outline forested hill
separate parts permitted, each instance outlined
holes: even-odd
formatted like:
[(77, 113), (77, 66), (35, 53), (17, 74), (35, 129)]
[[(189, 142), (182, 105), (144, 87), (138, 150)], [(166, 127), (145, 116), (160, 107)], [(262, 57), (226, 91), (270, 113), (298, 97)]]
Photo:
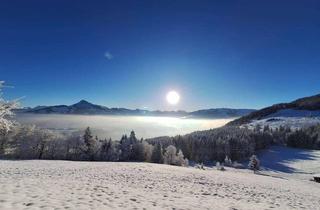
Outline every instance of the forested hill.
[(249, 123), (253, 120), (259, 120), (263, 118), (266, 118), (270, 116), (280, 116), (282, 115), (287, 117), (290, 116), (310, 117), (317, 116), (320, 114), (320, 94), (312, 96), (303, 98), (301, 98), (289, 103), (282, 103), (273, 105), (251, 113), (247, 115), (235, 120), (228, 123), (227, 125), (233, 126), (238, 125)]

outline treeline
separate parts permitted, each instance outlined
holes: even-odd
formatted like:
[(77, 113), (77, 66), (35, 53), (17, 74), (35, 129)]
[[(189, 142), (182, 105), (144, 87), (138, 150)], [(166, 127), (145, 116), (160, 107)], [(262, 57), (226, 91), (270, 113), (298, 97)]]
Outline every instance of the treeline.
[(188, 160), (184, 158), (184, 156), (181, 150), (177, 150), (174, 146), (164, 148), (157, 145), (155, 147), (142, 139), (137, 139), (133, 130), (129, 136), (123, 135), (120, 141), (114, 141), (110, 139), (100, 139), (96, 136), (93, 135), (89, 127), (85, 130), (83, 135), (65, 135), (44, 129), (40, 129), (34, 126), (19, 126), (21, 125), (13, 127), (9, 132), (3, 132), (0, 136), (0, 157), (14, 159), (43, 159), (97, 161), (141, 161), (183, 166), (188, 164)]
[(195, 132), (183, 136), (167, 137), (162, 137), (147, 139), (147, 142), (153, 145), (160, 145), (164, 148), (170, 145), (174, 145), (176, 148), (181, 150), (186, 158), (193, 161), (198, 162), (218, 161), (223, 162), (227, 156), (233, 161), (244, 159), (254, 154), (258, 150), (265, 148), (274, 142), (273, 135), (269, 132), (252, 130), (247, 128), (229, 127), (230, 126), (204, 131)]
[(227, 156), (229, 158), (233, 161), (243, 160), (255, 154), (259, 150), (267, 148), (269, 146), (274, 144), (293, 147), (312, 149), (320, 149), (320, 125), (316, 125), (311, 127), (293, 130), (290, 127), (282, 126), (272, 129), (268, 126), (263, 126), (258, 125), (254, 128), (249, 128), (245, 126), (225, 126), (220, 128), (203, 131), (198, 131), (182, 136), (179, 135), (174, 137), (160, 137), (149, 139), (146, 141), (153, 145), (160, 145), (165, 148), (169, 145), (174, 145), (176, 148), (181, 150), (187, 159), (197, 162), (207, 162), (218, 161), (223, 162)]
[(320, 148), (320, 125), (315, 125), (317, 126), (313, 126), (306, 128), (297, 130), (293, 132), (286, 136), (286, 144), (291, 147), (302, 148), (311, 149), (315, 149), (319, 150)]
[(257, 126), (253, 129), (251, 128), (227, 126), (210, 130), (194, 132), (183, 136), (179, 135), (174, 137), (160, 137), (143, 140), (144, 139), (137, 139), (133, 130), (129, 136), (125, 135), (119, 140), (101, 139), (93, 135), (89, 127), (80, 135), (65, 135), (44, 129), (40, 129), (34, 126), (25, 126), (19, 125), (14, 127), (7, 132), (1, 132), (0, 137), (0, 157), (4, 158), (19, 159), (48, 159), (71, 160), (104, 161), (136, 161), (158, 163), (162, 163), (181, 166), (188, 165), (189, 160), (200, 163), (219, 161), (223, 163), (227, 158), (229, 163), (245, 159), (256, 153), (256, 151), (266, 148), (270, 145), (275, 144), (279, 144), (294, 147), (313, 149), (320, 149), (320, 125), (294, 131), (287, 127), (280, 127), (276, 129), (271, 129), (267, 126), (263, 127)]

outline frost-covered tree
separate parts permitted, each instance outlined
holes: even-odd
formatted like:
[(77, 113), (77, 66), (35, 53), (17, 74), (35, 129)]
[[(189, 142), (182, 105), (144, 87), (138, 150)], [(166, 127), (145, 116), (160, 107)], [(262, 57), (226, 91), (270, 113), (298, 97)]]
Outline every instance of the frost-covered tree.
[(177, 152), (176, 146), (170, 145), (166, 148), (164, 156), (164, 162), (165, 164), (181, 166), (187, 166), (188, 164), (188, 160), (184, 158), (183, 152), (180, 149), (177, 154)]
[(249, 165), (248, 165), (250, 169), (254, 171), (255, 173), (258, 169), (259, 171), (260, 166), (260, 162), (256, 155), (252, 155), (250, 158)]
[[(54, 141), (55, 137), (54, 133), (48, 130), (37, 130), (37, 132), (35, 132), (35, 138), (36, 144), (34, 148), (34, 152), (36, 155), (37, 159), (42, 159), (48, 151), (49, 145), (51, 143)], [(51, 146), (55, 146), (53, 143)]]
[(132, 150), (130, 155), (130, 159), (128, 160), (137, 161), (143, 161), (145, 160), (144, 155), (145, 157), (144, 150), (144, 146), (142, 142), (139, 142), (137, 141), (132, 144)]
[[(43, 158), (47, 159), (52, 157), (52, 152), (56, 149), (51, 148), (58, 145), (49, 145), (60, 137), (57, 134), (49, 130), (44, 129), (40, 129), (34, 126), (18, 126), (12, 131), (14, 132), (11, 143), (12, 149), (15, 153), (12, 155), (15, 157), (25, 159), (43, 159)], [(48, 154), (50, 150), (51, 155)]]
[(135, 132), (132, 130), (129, 137), (130, 144), (135, 144), (138, 140), (136, 137)]
[(143, 141), (142, 145), (143, 143), (144, 153), (144, 161), (148, 162), (152, 162), (153, 146), (145, 141)]
[(182, 150), (179, 150), (177, 154), (176, 161), (176, 165), (183, 166), (188, 166), (189, 164), (189, 163), (188, 159), (185, 159), (183, 154)]
[(120, 160), (123, 161), (142, 161), (146, 160), (144, 158), (145, 154), (144, 153), (144, 149), (143, 140), (140, 140), (140, 141), (136, 138), (134, 130), (133, 132), (132, 130), (128, 139), (127, 135), (123, 135), (120, 141)]
[(18, 102), (16, 101), (6, 101), (6, 100), (2, 98), (2, 90), (4, 86), (5, 88), (4, 81), (0, 81), (0, 131), (2, 132), (6, 132), (10, 129), (12, 125), (12, 121), (11, 121), (7, 118), (12, 115), (12, 109), (17, 108), (18, 106)]
[(172, 145), (171, 145), (167, 147), (164, 154), (164, 163), (170, 165), (175, 165), (177, 156), (176, 157), (177, 152), (176, 147)]
[(162, 145), (160, 143), (156, 143), (158, 144), (155, 144), (153, 149), (151, 158), (151, 162), (156, 163), (163, 163), (163, 152)]
[(172, 144), (174, 147), (181, 149), (186, 158), (197, 162), (218, 161), (223, 162), (226, 156), (233, 160), (242, 160), (249, 157), (258, 150), (266, 148), (269, 145), (275, 142), (272, 134), (261, 131), (255, 131), (251, 129), (231, 126), (227, 126), (219, 128), (203, 131), (194, 132), (183, 136), (167, 137), (160, 137), (146, 140), (151, 144), (155, 145), (160, 143), (165, 148)]
[(97, 140), (93, 137), (92, 133), (89, 127), (87, 127), (83, 136), (84, 141), (85, 145), (85, 147), (84, 151), (89, 159), (90, 161), (94, 160), (96, 151), (97, 144)]
[(4, 151), (7, 140), (8, 140), (7, 135), (9, 131), (12, 127), (13, 126), (13, 122), (9, 119), (7, 118), (9, 117), (13, 114), (11, 110), (18, 107), (18, 102), (16, 101), (6, 101), (6, 100), (2, 98), (2, 89), (5, 87), (4, 82), (5, 81), (0, 81), (0, 153), (1, 155)]
[(101, 142), (100, 147), (100, 160), (109, 161), (118, 161), (119, 159), (119, 155), (118, 146), (116, 142), (111, 140), (111, 137), (109, 140), (105, 140)]
[(84, 156), (83, 148), (85, 148), (84, 142), (82, 136), (75, 133), (74, 133), (69, 136), (65, 137), (65, 142), (64, 140), (65, 148), (65, 158), (68, 160), (82, 160), (88, 158)]

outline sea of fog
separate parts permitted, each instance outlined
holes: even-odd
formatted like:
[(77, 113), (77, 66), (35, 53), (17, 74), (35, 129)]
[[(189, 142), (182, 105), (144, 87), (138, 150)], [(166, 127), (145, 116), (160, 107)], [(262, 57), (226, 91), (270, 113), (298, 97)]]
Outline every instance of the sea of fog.
[(84, 130), (88, 125), (91, 128), (95, 135), (97, 135), (101, 138), (111, 138), (116, 140), (120, 139), (123, 134), (129, 134), (133, 129), (135, 132), (137, 137), (142, 138), (147, 138), (161, 136), (172, 136), (180, 134), (186, 134), (194, 131), (203, 130), (219, 127), (224, 125), (232, 119), (190, 119), (170, 117), (160, 117), (138, 116), (109, 116), (101, 115), (103, 116), (91, 115), (67, 115), (45, 114), (18, 114), (14, 117), (16, 121), (22, 124), (32, 124), (42, 128), (61, 131), (62, 132), (76, 132), (80, 130)]

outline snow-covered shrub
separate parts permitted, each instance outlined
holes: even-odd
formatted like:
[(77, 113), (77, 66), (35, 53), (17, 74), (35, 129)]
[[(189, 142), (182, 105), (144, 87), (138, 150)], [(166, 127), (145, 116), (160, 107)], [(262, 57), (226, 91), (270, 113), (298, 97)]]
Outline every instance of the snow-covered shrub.
[(197, 164), (194, 166), (198, 169), (205, 170), (203, 163), (199, 164)]
[(240, 169), (244, 169), (245, 167), (243, 164), (239, 163), (236, 161), (235, 160), (232, 164), (232, 167), (235, 168)]
[(224, 165), (223, 163), (217, 162), (216, 165), (217, 170), (225, 171), (223, 170), (225, 170)]
[(252, 155), (250, 158), (249, 165), (248, 163), (249, 168), (255, 172), (258, 170), (259, 170), (260, 166), (260, 162), (256, 155)]
[(232, 166), (232, 162), (230, 158), (227, 156), (226, 156), (224, 160), (224, 165), (226, 166), (230, 166), (228, 167)]

